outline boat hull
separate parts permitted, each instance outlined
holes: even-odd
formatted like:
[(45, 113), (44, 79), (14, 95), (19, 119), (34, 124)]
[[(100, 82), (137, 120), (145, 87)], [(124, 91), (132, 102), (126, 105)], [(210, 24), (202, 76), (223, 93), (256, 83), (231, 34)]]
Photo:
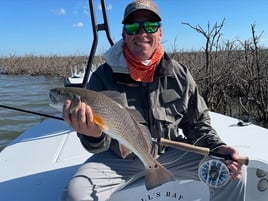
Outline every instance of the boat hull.
[[(36, 201), (59, 200), (62, 192), (65, 186), (82, 163), (92, 155), (83, 149), (76, 134), (65, 122), (53, 119), (49, 119), (36, 125), (22, 134), (16, 139), (0, 153), (0, 194), (4, 201), (15, 201), (19, 200), (32, 201)], [(265, 151), (268, 138), (268, 130), (254, 125), (243, 127), (237, 125), (238, 120), (215, 113), (211, 113), (212, 121), (212, 125), (227, 143), (237, 148), (243, 157), (248, 155), (249, 159), (247, 182), (246, 201), (268, 201), (268, 178), (267, 174), (268, 170), (268, 156)], [(202, 200), (209, 200), (209, 192), (207, 186), (203, 183), (198, 181), (186, 180), (170, 182), (147, 192), (142, 178), (122, 190), (115, 192), (109, 200), (114, 201), (124, 200), (133, 201), (166, 200), (166, 201), (183, 200), (191, 201)]]

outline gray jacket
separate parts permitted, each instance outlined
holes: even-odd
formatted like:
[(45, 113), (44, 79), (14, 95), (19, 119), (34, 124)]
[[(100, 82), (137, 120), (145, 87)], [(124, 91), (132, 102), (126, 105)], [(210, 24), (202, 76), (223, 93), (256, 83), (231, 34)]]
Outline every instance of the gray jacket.
[[(118, 91), (126, 97), (128, 106), (136, 109), (142, 114), (151, 133), (152, 137), (158, 139), (162, 137), (169, 139), (176, 140), (182, 139), (178, 128), (183, 130), (183, 139), (189, 143), (214, 149), (218, 146), (225, 144), (220, 138), (210, 124), (210, 119), (208, 113), (208, 109), (203, 99), (199, 94), (198, 89), (187, 67), (169, 58), (167, 54), (164, 55), (156, 69), (153, 82), (149, 83), (136, 82), (130, 78), (127, 66), (122, 53), (122, 49), (119, 42), (105, 55), (106, 63), (101, 66), (93, 73), (89, 83), (88, 88), (98, 91), (107, 90), (114, 90)], [(78, 134), (83, 145), (89, 152), (97, 153), (110, 148), (118, 155), (118, 142), (103, 133), (100, 138), (93, 138)], [(164, 152), (165, 148), (156, 144), (154, 151), (160, 154)]]

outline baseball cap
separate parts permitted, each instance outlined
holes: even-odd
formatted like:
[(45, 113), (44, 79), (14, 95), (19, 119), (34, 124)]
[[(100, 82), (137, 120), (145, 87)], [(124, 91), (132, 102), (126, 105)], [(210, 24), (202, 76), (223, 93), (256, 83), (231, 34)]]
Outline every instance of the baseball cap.
[(128, 5), (125, 10), (124, 15), (124, 20), (123, 18), (122, 24), (125, 24), (127, 19), (130, 15), (131, 14), (136, 11), (141, 10), (147, 10), (152, 12), (157, 17), (159, 21), (161, 21), (160, 12), (157, 6), (153, 1), (149, 0), (136, 0), (128, 4)]

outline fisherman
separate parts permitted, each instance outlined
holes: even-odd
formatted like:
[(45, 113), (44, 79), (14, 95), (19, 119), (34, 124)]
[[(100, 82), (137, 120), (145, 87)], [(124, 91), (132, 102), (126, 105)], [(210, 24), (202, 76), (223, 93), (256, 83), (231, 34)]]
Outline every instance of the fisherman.
[[(220, 153), (231, 154), (236, 161), (240, 156), (236, 149), (225, 144), (217, 133), (211, 126), (207, 107), (187, 67), (171, 59), (165, 52), (160, 42), (162, 37), (161, 17), (158, 7), (152, 0), (137, 0), (128, 4), (125, 10), (123, 20), (122, 39), (107, 51), (104, 56), (106, 62), (93, 73), (88, 84), (89, 89), (97, 91), (112, 90), (120, 92), (125, 98), (129, 108), (134, 108), (140, 112), (145, 120), (144, 124), (149, 130), (153, 139), (165, 138), (176, 141), (180, 139), (179, 127), (183, 132), (184, 138), (188, 143), (209, 148)], [(144, 165), (133, 153), (123, 157), (118, 141), (101, 131), (100, 127), (94, 123), (92, 108), (84, 103), (70, 113), (71, 100), (67, 100), (63, 108), (63, 118), (77, 132), (81, 142), (85, 149), (94, 154), (80, 168), (70, 181), (63, 193), (62, 200), (69, 201), (92, 200), (107, 201), (112, 193), (116, 191), (118, 187), (125, 184), (134, 176), (144, 171)], [(198, 174), (198, 167), (204, 156), (179, 150), (154, 143), (152, 153), (158, 161), (162, 164), (179, 180), (187, 179), (200, 180)], [(210, 188), (210, 200), (217, 201), (245, 201), (245, 169), (240, 163), (227, 159), (225, 163), (229, 170), (231, 178), (225, 186), (220, 188)]]

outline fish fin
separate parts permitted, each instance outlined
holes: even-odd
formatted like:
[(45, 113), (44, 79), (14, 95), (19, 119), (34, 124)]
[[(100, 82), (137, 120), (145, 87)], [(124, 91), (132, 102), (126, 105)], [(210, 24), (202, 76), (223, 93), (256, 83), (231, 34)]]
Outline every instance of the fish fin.
[(132, 154), (132, 151), (123, 145), (121, 144), (120, 143), (119, 147), (122, 158), (125, 159), (131, 152)]
[(147, 123), (142, 115), (137, 109), (131, 108), (126, 108), (126, 109), (132, 116), (135, 120), (136, 121), (139, 123), (143, 123), (143, 124)]
[(137, 109), (133, 108), (129, 108), (127, 99), (125, 94), (121, 93), (117, 91), (107, 90), (103, 91), (100, 91), (100, 93), (101, 93), (115, 101), (121, 106), (125, 108), (133, 117), (138, 123), (146, 123), (145, 119), (144, 118), (140, 112)]
[(127, 107), (128, 105), (127, 100), (125, 95), (117, 91), (107, 90), (103, 91), (98, 91), (101, 93), (115, 101), (119, 104), (124, 107)]
[(97, 114), (96, 116), (96, 113), (93, 112), (93, 121), (99, 126), (102, 131), (108, 130), (108, 129), (101, 118), (101, 116), (100, 118)]
[[(150, 131), (147, 126), (139, 122), (137, 122), (139, 128), (141, 133), (143, 134), (144, 140), (148, 143), (146, 143), (148, 146), (148, 151), (149, 149), (151, 153), (152, 149), (152, 145), (153, 143), (152, 140), (152, 136)], [(131, 118), (135, 121), (136, 121), (135, 117), (130, 113)], [(136, 111), (141, 115), (137, 110)]]
[(157, 161), (155, 159), (156, 163), (155, 162), (154, 166), (148, 167), (146, 167), (145, 178), (145, 185), (147, 190), (150, 190), (167, 182), (174, 181), (175, 181), (175, 177), (163, 166)]
[(146, 126), (142, 124), (138, 124), (139, 127), (141, 131), (142, 132), (145, 139), (148, 145), (150, 145), (150, 151), (152, 147), (152, 137), (150, 132), (147, 126)]

